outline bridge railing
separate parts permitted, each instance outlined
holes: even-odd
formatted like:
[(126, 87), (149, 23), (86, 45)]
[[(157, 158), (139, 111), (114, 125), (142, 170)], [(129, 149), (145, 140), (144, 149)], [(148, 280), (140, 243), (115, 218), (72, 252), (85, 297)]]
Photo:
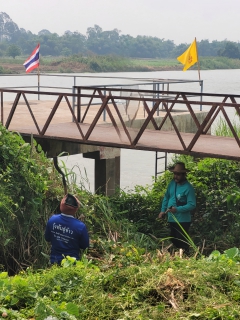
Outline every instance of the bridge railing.
[(140, 85), (143, 89), (147, 89), (167, 91), (173, 90), (184, 91), (187, 91), (182, 89), (187, 87), (192, 89), (192, 91), (203, 91), (203, 80), (181, 79), (171, 79), (139, 77), (130, 77), (118, 75), (115, 76), (106, 74), (97, 75), (93, 74), (68, 74), (40, 73), (39, 79), (37, 74), (31, 73), (27, 74), (1, 74), (0, 79), (0, 88), (9, 89), (26, 90), (43, 91), (47, 91), (51, 89), (55, 92), (59, 91), (63, 92), (72, 93), (72, 88), (75, 86), (88, 86), (99, 87), (97, 86), (108, 87), (122, 86), (124, 87), (136, 85)]
[[(51, 133), (52, 138), (71, 139), (80, 143), (101, 145), (102, 144), (115, 147), (136, 148), (158, 151), (172, 151), (187, 154), (191, 154), (201, 137), (208, 134), (220, 115), (230, 128), (238, 153), (240, 145), (238, 134), (232, 123), (231, 116), (235, 114), (240, 117), (240, 99), (239, 95), (168, 91), (144, 90), (124, 88), (94, 87), (78, 86), (76, 94), (70, 93), (28, 91), (20, 90), (0, 89), (1, 123), (10, 130), (17, 130), (25, 134), (31, 134), (42, 137), (47, 137)], [(191, 135), (186, 133), (178, 117), (183, 111), (187, 113), (195, 127)], [(179, 142), (171, 147), (163, 143), (164, 136), (155, 136), (155, 133), (173, 132), (173, 143)], [(52, 105), (48, 105), (44, 100), (41, 104), (31, 103), (38, 94), (46, 98), (53, 97)], [(158, 137), (154, 143), (144, 140), (147, 133), (151, 132), (152, 137)], [(203, 118), (199, 120), (199, 105), (202, 105), (205, 112)], [(4, 96), (10, 94), (14, 96), (13, 102), (5, 102)], [(76, 100), (76, 105), (74, 109), (70, 102), (73, 96)], [(88, 102), (82, 106), (83, 98)], [(64, 125), (63, 131), (59, 129)], [(105, 118), (101, 117), (105, 112)]]
[[(179, 79), (144, 78), (134, 77), (129, 77), (117, 75), (116, 76), (108, 75), (104, 75), (83, 74), (79, 75), (73, 74), (54, 74), (40, 73), (39, 79), (36, 74), (29, 74), (7, 75), (1, 75), (0, 80), (0, 88), (16, 90), (29, 90), (38, 91), (37, 99), (42, 100), (46, 98), (40, 93), (48, 91), (71, 93), (76, 94), (77, 87), (82, 86), (87, 86), (96, 87), (101, 86), (108, 90), (108, 88), (137, 88), (143, 90), (152, 90), (158, 92), (159, 90), (166, 91), (174, 90), (175, 91), (186, 91), (186, 85), (189, 90), (203, 92), (203, 80)], [(75, 107), (76, 103), (75, 96), (72, 96), (72, 106)], [(11, 94), (4, 98), (7, 99), (12, 100)], [(82, 105), (85, 103), (82, 100)], [(49, 95), (47, 99), (51, 98)]]

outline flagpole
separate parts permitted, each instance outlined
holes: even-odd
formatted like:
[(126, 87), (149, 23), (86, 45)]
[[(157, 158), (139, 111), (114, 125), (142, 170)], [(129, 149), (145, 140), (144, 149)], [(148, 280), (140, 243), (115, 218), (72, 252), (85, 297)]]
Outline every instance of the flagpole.
[[(38, 92), (40, 91), (40, 74), (39, 65), (38, 68)], [(38, 100), (40, 100), (40, 97), (39, 93), (38, 94)]]
[[(199, 80), (201, 80), (200, 75), (200, 66), (198, 54), (198, 50), (196, 37), (195, 36), (196, 47), (197, 51), (196, 49), (197, 55), (198, 69)], [(198, 83), (201, 85), (201, 82)]]
[[(203, 88), (202, 83), (203, 85), (203, 82), (199, 80), (201, 80), (200, 75), (200, 65), (198, 55), (198, 50), (196, 38), (195, 36), (196, 48), (197, 55), (198, 67), (199, 82), (199, 84), (201, 87), (201, 94), (202, 92)], [(200, 111), (202, 111), (202, 104), (200, 104)], [(202, 95), (200, 96), (200, 100), (202, 103)]]
[[(39, 57), (38, 72), (38, 93), (40, 91), (40, 51), (39, 53)], [(40, 100), (40, 95), (38, 94), (38, 100)]]

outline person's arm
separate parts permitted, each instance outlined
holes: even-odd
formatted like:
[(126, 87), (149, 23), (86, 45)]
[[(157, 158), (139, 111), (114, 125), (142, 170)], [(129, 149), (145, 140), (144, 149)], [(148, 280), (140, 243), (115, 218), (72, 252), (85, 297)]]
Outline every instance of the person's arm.
[(51, 233), (49, 223), (49, 221), (46, 226), (45, 233), (44, 237), (45, 235), (45, 240), (48, 242), (52, 241), (51, 240)]
[(165, 212), (161, 211), (158, 216), (159, 219), (162, 219), (165, 214)]
[(162, 203), (159, 215), (158, 216), (159, 220), (160, 218), (161, 220), (166, 213), (168, 209), (169, 200), (170, 196), (170, 184), (169, 184), (165, 193)]
[(169, 188), (170, 190), (170, 185), (168, 185), (168, 187), (165, 193), (162, 203), (161, 208), (161, 212), (159, 213), (165, 213), (168, 208), (168, 204), (170, 195), (170, 191)]
[(83, 226), (80, 242), (80, 249), (84, 250), (88, 248), (89, 248), (89, 235), (86, 227), (84, 224), (84, 228)]

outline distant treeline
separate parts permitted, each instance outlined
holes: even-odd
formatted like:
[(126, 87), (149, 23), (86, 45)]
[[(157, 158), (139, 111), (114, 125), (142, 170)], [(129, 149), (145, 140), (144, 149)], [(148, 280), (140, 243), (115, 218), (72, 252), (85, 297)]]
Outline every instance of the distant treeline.
[[(144, 36), (140, 36), (134, 37), (130, 35), (121, 35), (119, 29), (114, 29), (110, 31), (103, 31), (101, 27), (96, 25), (87, 29), (86, 35), (77, 32), (66, 31), (64, 35), (60, 36), (45, 29), (39, 32), (37, 35), (18, 27), (5, 13), (0, 13), (0, 26), (1, 24), (1, 14), (10, 21), (0, 28), (0, 56), (10, 56), (14, 58), (21, 55), (29, 55), (39, 42), (41, 46), (40, 50), (41, 56), (70, 56), (78, 54), (87, 55), (91, 54), (102, 55), (114, 55), (133, 58), (175, 58), (182, 54), (188, 47), (191, 43), (184, 43), (177, 45), (171, 40), (167, 40), (163, 38)], [(206, 57), (213, 57), (220, 56), (237, 59), (240, 59), (240, 43), (232, 42), (227, 40), (221, 41), (216, 41), (202, 40), (197, 42), (199, 56)]]

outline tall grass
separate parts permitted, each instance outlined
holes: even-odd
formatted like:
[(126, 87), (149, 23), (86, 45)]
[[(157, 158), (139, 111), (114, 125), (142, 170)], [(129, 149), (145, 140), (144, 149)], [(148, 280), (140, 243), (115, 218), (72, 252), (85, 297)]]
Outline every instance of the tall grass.
[[(214, 135), (218, 136), (233, 137), (233, 134), (230, 128), (227, 123), (225, 119), (220, 118), (217, 124), (217, 126), (214, 131)], [(233, 119), (232, 124), (233, 127), (238, 136), (240, 136), (240, 128), (239, 117), (236, 118), (238, 119)]]
[[(153, 59), (144, 58), (140, 59), (123, 57), (114, 55), (86, 55), (79, 54), (68, 57), (58, 56), (59, 57), (47, 56), (41, 56), (40, 61), (41, 65), (48, 67), (47, 71), (51, 72), (52, 71), (56, 72), (56, 68), (60, 72), (66, 73), (77, 72), (132, 72), (136, 71), (140, 72), (158, 70), (181, 70), (182, 66), (176, 58), (169, 58), (163, 59), (159, 58)], [(199, 57), (201, 70), (228, 69), (240, 69), (240, 59), (231, 59), (224, 57)], [(10, 73), (10, 71), (5, 69), (5, 65), (22, 65), (27, 57), (25, 56), (19, 56), (14, 59), (10, 57), (0, 57), (0, 63), (5, 72), (0, 70), (0, 73)], [(197, 69), (196, 63), (191, 69)]]
[[(206, 70), (227, 69), (239, 69), (240, 67), (240, 60), (238, 59), (232, 59), (225, 57), (200, 57), (200, 65), (202, 70)], [(195, 68), (197, 68), (197, 65), (195, 65)]]
[(130, 59), (131, 64), (132, 64), (136, 66), (161, 67), (173, 67), (180, 66), (180, 63), (176, 60), (178, 59)]

